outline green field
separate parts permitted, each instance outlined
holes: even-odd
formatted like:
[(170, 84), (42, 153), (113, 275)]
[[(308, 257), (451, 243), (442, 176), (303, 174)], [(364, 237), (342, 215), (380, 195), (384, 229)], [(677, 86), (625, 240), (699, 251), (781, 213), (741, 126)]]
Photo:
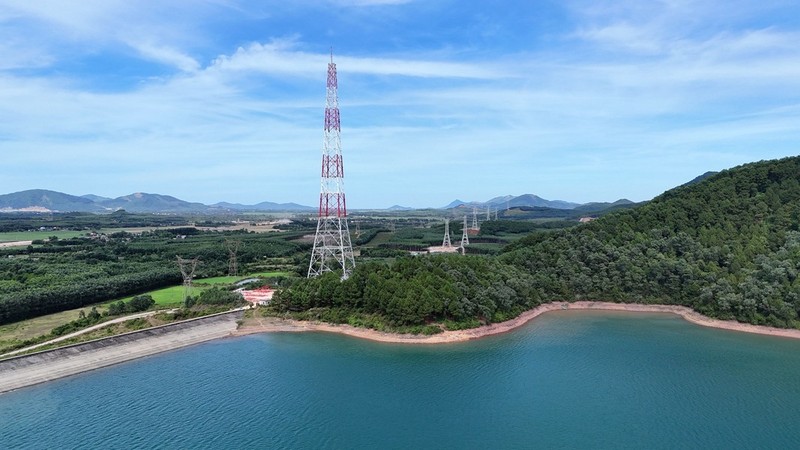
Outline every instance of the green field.
[[(156, 301), (156, 306), (163, 307), (182, 306), (185, 299), (184, 294), (184, 289), (183, 285), (178, 285), (147, 292), (141, 295), (150, 295)], [(227, 277), (217, 277), (204, 280), (196, 280), (190, 291), (190, 296), (197, 296), (204, 290), (208, 289), (215, 284), (228, 283), (224, 281), (210, 281), (216, 279), (229, 278)], [(130, 296), (121, 299), (117, 299), (105, 304), (113, 303), (121, 300), (127, 302), (134, 297)], [(200, 283), (209, 280), (205, 285)], [(240, 277), (234, 277), (235, 280)]]
[[(91, 308), (82, 308), (71, 310), (43, 316), (14, 323), (4, 325), (0, 325), (0, 349), (15, 342), (34, 338), (41, 335), (50, 333), (52, 329), (60, 325), (78, 319), (80, 309), (86, 312)], [(99, 311), (103, 311), (103, 308), (98, 308)]]
[(0, 233), (0, 243), (5, 242), (27, 241), (40, 240), (46, 240), (53, 236), (55, 236), (60, 239), (64, 239), (82, 236), (86, 233), (82, 231), (26, 231), (24, 232), (4, 232)]
[[(231, 284), (244, 279), (260, 277), (265, 278), (272, 277), (285, 276), (290, 275), (286, 272), (263, 272), (242, 276), (224, 276), (201, 279), (197, 279), (193, 281), (193, 286), (190, 295), (195, 296), (204, 290), (216, 285), (223, 284)], [(184, 300), (184, 289), (183, 284), (144, 293), (152, 296), (155, 301), (157, 306), (165, 307), (170, 306), (181, 306)], [(105, 304), (120, 301), (118, 300), (128, 301), (134, 296), (124, 297)]]
[[(84, 307), (4, 325), (0, 325), (0, 347), (19, 341), (33, 338), (50, 332), (53, 328), (76, 319), (80, 311), (88, 312), (92, 306)], [(192, 288), (192, 295), (197, 295), (204, 290), (218, 284), (230, 284), (243, 279), (259, 277), (266, 278), (291, 275), (286, 272), (261, 272), (242, 276), (222, 276), (195, 280), (196, 285)], [(151, 295), (156, 302), (157, 307), (171, 307), (183, 305), (183, 285), (179, 285), (148, 292), (146, 294)], [(107, 310), (108, 304), (121, 300), (128, 301), (133, 297), (129, 296), (121, 299), (116, 299), (96, 306), (101, 313)]]
[[(178, 285), (145, 293), (146, 295), (150, 295), (155, 301), (157, 306), (179, 306), (183, 304), (184, 298), (184, 288), (182, 285)], [(208, 288), (208, 286), (193, 286), (190, 295), (194, 296), (199, 294), (203, 290)], [(117, 301), (122, 300), (126, 302), (130, 300), (133, 296), (121, 298), (108, 303), (118, 302)]]

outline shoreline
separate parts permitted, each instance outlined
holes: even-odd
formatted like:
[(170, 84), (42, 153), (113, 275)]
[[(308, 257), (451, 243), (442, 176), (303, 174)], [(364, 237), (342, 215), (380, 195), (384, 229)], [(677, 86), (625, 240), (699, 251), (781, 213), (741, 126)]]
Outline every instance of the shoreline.
[[(577, 302), (551, 302), (525, 312), (516, 318), (508, 321), (465, 330), (447, 331), (431, 336), (389, 333), (363, 328), (325, 323), (300, 321), (270, 317), (247, 319), (244, 325), (237, 328), (238, 323), (235, 317), (222, 318), (238, 311), (234, 311), (138, 331), (61, 348), (22, 356), (16, 356), (0, 361), (0, 394), (41, 383), (192, 345), (218, 339), (264, 333), (287, 332), (330, 332), (378, 342), (419, 345), (458, 343), (509, 332), (515, 330), (541, 315), (552, 311), (587, 310), (633, 312), (668, 313), (675, 314), (694, 324), (713, 328), (795, 339), (800, 339), (800, 329), (781, 329), (708, 318), (684, 306), (631, 304), (604, 302), (581, 301)], [(151, 335), (159, 329), (180, 328), (187, 326), (191, 329), (177, 331), (167, 334)], [(139, 335), (145, 338), (132, 338)]]
[(800, 329), (783, 329), (710, 318), (684, 306), (656, 304), (635, 304), (589, 301), (555, 302), (544, 304), (523, 313), (516, 318), (503, 322), (466, 330), (448, 331), (429, 336), (383, 332), (371, 329), (359, 328), (344, 324), (334, 324), (274, 318), (259, 318), (249, 320), (260, 322), (256, 325), (249, 324), (239, 327), (231, 336), (242, 336), (251, 334), (281, 332), (302, 332), (311, 331), (336, 333), (383, 343), (422, 344), (438, 344), (464, 342), (488, 336), (510, 332), (526, 324), (542, 314), (553, 311), (588, 310), (634, 312), (669, 313), (677, 315), (691, 323), (706, 327), (732, 331), (796, 339), (800, 339)]

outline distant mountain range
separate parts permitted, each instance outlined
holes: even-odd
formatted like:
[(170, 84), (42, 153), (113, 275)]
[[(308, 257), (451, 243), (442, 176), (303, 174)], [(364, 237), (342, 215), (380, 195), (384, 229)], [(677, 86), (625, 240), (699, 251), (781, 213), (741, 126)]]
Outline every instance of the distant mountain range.
[(34, 189), (4, 195), (0, 195), (0, 212), (87, 212), (98, 213), (111, 212), (122, 209), (130, 212), (153, 213), (213, 213), (259, 211), (312, 211), (316, 208), (290, 203), (282, 203), (264, 202), (253, 205), (245, 205), (222, 202), (212, 205), (184, 201), (168, 195), (141, 193), (136, 193), (112, 199), (92, 194), (76, 196), (48, 190)]
[(277, 203), (267, 201), (252, 205), (245, 205), (236, 203), (220, 202), (210, 206), (214, 208), (241, 211), (308, 211), (317, 210), (315, 208), (294, 203)]
[[(0, 212), (80, 212), (105, 213), (121, 210), (142, 213), (204, 213), (208, 214), (271, 211), (312, 212), (315, 208), (294, 203), (276, 203), (267, 201), (252, 205), (223, 202), (210, 205), (196, 202), (188, 202), (168, 195), (144, 193), (136, 193), (115, 198), (109, 198), (91, 194), (76, 196), (49, 190), (36, 189), (0, 195)], [(545, 208), (563, 210), (573, 210), (589, 213), (632, 204), (628, 199), (622, 199), (612, 203), (600, 202), (581, 204), (559, 200), (548, 200), (532, 194), (526, 194), (518, 196), (509, 195), (496, 197), (484, 202), (455, 200), (441, 209), (461, 208), (470, 210), (474, 208), (484, 211), (488, 208), (494, 209), (523, 208)], [(412, 207), (393, 205), (387, 210), (402, 211), (417, 209)]]
[(82, 197), (75, 196), (53, 191), (35, 189), (37, 190), (28, 190), (4, 195), (0, 195), (0, 211), (31, 211), (38, 212), (61, 211), (100, 212), (104, 209), (91, 199)]
[(561, 200), (547, 200), (533, 194), (525, 194), (518, 196), (511, 195), (496, 197), (484, 202), (466, 202), (459, 200), (455, 200), (442, 208), (444, 209), (461, 208), (476, 208), (484, 210), (488, 207), (494, 209), (501, 209), (525, 207), (536, 207), (569, 210), (582, 210), (588, 212), (598, 211), (617, 206), (634, 203), (624, 198), (612, 203), (604, 202), (596, 202), (584, 204), (569, 202)]

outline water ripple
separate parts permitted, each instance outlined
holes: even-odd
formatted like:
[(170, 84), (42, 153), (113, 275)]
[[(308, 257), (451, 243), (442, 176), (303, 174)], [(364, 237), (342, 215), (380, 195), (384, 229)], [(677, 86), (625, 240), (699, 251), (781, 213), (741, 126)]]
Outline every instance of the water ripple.
[(545, 315), (518, 331), (473, 342), (432, 347), (379, 344), (331, 334), (276, 334), (217, 341), (155, 356), (0, 396), (0, 448), (365, 448), (460, 447), (516, 448), (539, 447), (594, 448), (745, 447), (800, 448), (800, 432), (794, 419), (800, 399), (800, 342), (703, 329), (665, 315), (639, 316), (570, 312)]

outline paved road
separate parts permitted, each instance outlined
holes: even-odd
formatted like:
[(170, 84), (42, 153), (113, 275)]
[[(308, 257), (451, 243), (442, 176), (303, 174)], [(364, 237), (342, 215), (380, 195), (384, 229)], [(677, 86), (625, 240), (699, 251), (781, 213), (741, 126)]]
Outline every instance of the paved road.
[(0, 361), (0, 393), (6, 392), (28, 386), (154, 354), (210, 340), (229, 336), (237, 327), (237, 320), (242, 316), (237, 311), (175, 323), (58, 349)]
[[(97, 324), (59, 337), (54, 339), (31, 346), (20, 349), (0, 355), (2, 357), (11, 356), (38, 348), (47, 345), (63, 341), (73, 337), (103, 328), (110, 325), (138, 318), (148, 317), (164, 311), (149, 311), (121, 317)], [(174, 310), (170, 310), (166, 312), (176, 311)]]

